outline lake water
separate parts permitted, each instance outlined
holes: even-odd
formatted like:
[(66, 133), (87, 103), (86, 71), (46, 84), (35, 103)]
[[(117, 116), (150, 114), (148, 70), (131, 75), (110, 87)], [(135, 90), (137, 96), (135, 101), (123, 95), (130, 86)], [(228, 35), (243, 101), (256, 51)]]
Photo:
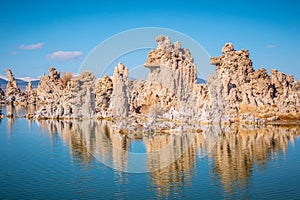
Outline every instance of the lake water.
[[(115, 133), (110, 122), (92, 121), (30, 121), (22, 118), (12, 119), (5, 118), (0, 121), (0, 199), (106, 199), (237, 199), (300, 199), (300, 126), (264, 126), (260, 127), (242, 126), (219, 127), (215, 126), (203, 126), (202, 131), (172, 134), (126, 135)], [(135, 155), (142, 155), (143, 159), (135, 160)], [(22, 115), (24, 111), (16, 109), (17, 115)]]

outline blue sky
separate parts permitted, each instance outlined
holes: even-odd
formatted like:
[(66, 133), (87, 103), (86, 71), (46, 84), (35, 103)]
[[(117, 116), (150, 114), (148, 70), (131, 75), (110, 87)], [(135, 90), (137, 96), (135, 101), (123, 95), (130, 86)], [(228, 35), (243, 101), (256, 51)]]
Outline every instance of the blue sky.
[(227, 42), (233, 42), (236, 49), (249, 49), (255, 70), (263, 66), (269, 70), (275, 68), (287, 74), (292, 74), (300, 80), (300, 53), (299, 49), (300, 39), (300, 3), (295, 1), (186, 1), (88, 1), (71, 0), (67, 1), (30, 1), (0, 0), (0, 74), (4, 75), (7, 67), (11, 68), (16, 76), (26, 76), (37, 77), (48, 72), (48, 67), (53, 66), (62, 71), (70, 71), (76, 73), (83, 60), (96, 45), (113, 35), (129, 29), (144, 27), (162, 27), (176, 30), (190, 36), (203, 46), (211, 56), (220, 56), (222, 46)]

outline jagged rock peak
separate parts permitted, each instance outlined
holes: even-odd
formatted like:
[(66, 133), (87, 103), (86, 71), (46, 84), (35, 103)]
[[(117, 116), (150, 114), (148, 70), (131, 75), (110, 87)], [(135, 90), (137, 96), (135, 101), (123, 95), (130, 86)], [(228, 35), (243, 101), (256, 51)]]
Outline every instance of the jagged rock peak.
[(159, 67), (162, 65), (168, 65), (173, 66), (174, 70), (178, 68), (178, 65), (182, 65), (181, 64), (185, 65), (189, 63), (189, 62), (193, 63), (195, 61), (194, 60), (189, 50), (190, 49), (183, 49), (181, 46), (181, 42), (177, 41), (172, 44), (171, 41), (168, 36), (159, 35), (156, 39), (157, 44), (157, 48), (149, 52), (147, 60), (145, 64), (146, 67), (150, 69)]
[(98, 80), (95, 88), (96, 100), (96, 112), (100, 113), (97, 115), (100, 117), (105, 117), (108, 115), (107, 111), (111, 102), (111, 97), (113, 89), (113, 83), (111, 78), (107, 75), (105, 75), (105, 76), (99, 79)]
[(172, 44), (169, 37), (160, 35), (156, 38), (157, 44), (157, 48), (150, 51), (148, 55), (146, 63), (144, 64), (150, 71), (146, 80), (146, 83), (152, 83), (161, 84), (164, 88), (168, 88), (170, 92), (174, 93), (178, 100), (181, 101), (187, 102), (187, 98), (191, 95), (191, 91), (194, 86), (197, 82), (196, 66), (193, 58), (190, 51), (186, 48), (182, 49), (180, 42), (176, 42)]
[(125, 64), (121, 63), (118, 63), (118, 65), (119, 66), (115, 67), (113, 77), (114, 75), (114, 79), (115, 78), (119, 76), (126, 78), (128, 77), (128, 68), (123, 65)]
[(33, 88), (32, 86), (32, 82), (30, 81), (29, 81), (27, 86), (26, 87), (26, 92), (31, 92)]
[(55, 69), (54, 67), (50, 67), (49, 70), (49, 75), (51, 79), (59, 79), (60, 77), (60, 72)]
[(6, 97), (5, 102), (9, 104), (19, 105), (18, 104), (26, 105), (26, 99), (20, 89), (18, 88), (17, 83), (13, 74), (11, 70), (10, 69), (6, 69), (7, 76), (8, 78), (8, 82), (6, 88)]
[(8, 67), (6, 70), (6, 72), (8, 77), (8, 81), (13, 81), (14, 79), (15, 81), (14, 76), (12, 72)]
[(222, 53), (224, 54), (217, 57), (210, 58), (210, 62), (211, 64), (216, 66), (216, 72), (219, 77), (224, 78), (230, 78), (238, 83), (242, 82), (247, 81), (249, 75), (254, 72), (254, 70), (252, 66), (252, 61), (249, 57), (249, 51), (244, 49), (240, 50), (234, 50), (234, 48), (233, 44), (229, 43), (227, 43), (222, 49)]
[[(300, 119), (299, 95), (295, 89), (295, 84), (294, 77), (272, 69), (269, 76), (266, 69), (262, 68), (255, 71), (252, 66), (252, 62), (249, 56), (248, 50), (234, 50), (233, 44), (227, 43), (222, 49), (223, 54), (217, 57), (211, 58), (211, 64), (216, 65), (216, 76), (214, 81), (220, 81), (221, 91), (218, 92), (221, 93), (225, 103), (225, 113), (233, 121), (253, 122), (281, 120), (291, 119), (293, 120)], [(208, 82), (208, 85), (212, 85), (212, 82)]]
[(112, 116), (117, 117), (127, 117), (129, 114), (129, 103), (130, 95), (131, 83), (128, 78), (128, 68), (123, 65), (122, 63), (118, 63), (118, 66), (116, 67), (115, 68), (112, 81), (113, 83), (113, 89), (111, 97), (111, 102), (109, 110), (111, 111)]
[(228, 52), (230, 52), (234, 51), (234, 47), (232, 43), (226, 43), (222, 49), (222, 53), (225, 54)]
[(11, 70), (10, 69), (6, 69), (6, 71), (8, 79), (7, 89), (14, 88), (18, 89), (16, 88), (18, 88), (17, 83), (13, 74)]
[(157, 49), (170, 49), (171, 47), (171, 41), (169, 37), (167, 36), (159, 35), (156, 39), (157, 45)]

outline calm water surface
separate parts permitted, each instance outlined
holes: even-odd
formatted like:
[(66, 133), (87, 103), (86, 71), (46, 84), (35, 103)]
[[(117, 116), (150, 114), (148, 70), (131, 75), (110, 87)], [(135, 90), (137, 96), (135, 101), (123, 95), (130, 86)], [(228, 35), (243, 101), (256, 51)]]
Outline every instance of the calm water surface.
[[(30, 121), (22, 118), (12, 119), (4, 118), (0, 123), (0, 199), (89, 199), (93, 198), (100, 199), (228, 199), (234, 198), (269, 199), (300, 199), (300, 126), (236, 127), (204, 127), (201, 133), (164, 134), (154, 134), (147, 136), (132, 137), (114, 133), (109, 122), (91, 121)], [(128, 169), (131, 164), (129, 152), (150, 154), (159, 151), (168, 145), (173, 147), (172, 149), (154, 157), (149, 156), (146, 161), (146, 166), (150, 170), (154, 166), (160, 169), (147, 173), (130, 173), (122, 172), (116, 169)], [(163, 159), (176, 158), (175, 161), (165, 166)], [(102, 160), (109, 161), (115, 169), (103, 164)], [(24, 111), (20, 110), (13, 110), (18, 115), (22, 115)], [(177, 157), (178, 151), (181, 156)]]

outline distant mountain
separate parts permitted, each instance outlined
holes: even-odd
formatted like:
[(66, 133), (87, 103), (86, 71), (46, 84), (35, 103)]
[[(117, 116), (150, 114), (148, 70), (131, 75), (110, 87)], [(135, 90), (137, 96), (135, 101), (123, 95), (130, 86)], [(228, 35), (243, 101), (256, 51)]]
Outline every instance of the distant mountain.
[(31, 81), (33, 88), (36, 88), (38, 85), (40, 81), (41, 80), (33, 80)]
[(199, 78), (197, 78), (197, 84), (201, 84), (204, 83), (205, 85), (206, 81), (206, 80)]
[(2, 85), (3, 84), (7, 84), (7, 80), (6, 80), (2, 78), (0, 78), (0, 84)]
[(7, 84), (7, 80), (6, 80), (2, 78), (0, 78), (0, 85), (1, 89), (5, 90)]
[[(22, 90), (25, 90), (27, 85), (30, 80), (32, 83), (33, 88), (36, 88), (37, 87), (40, 80), (39, 79), (35, 79), (27, 77), (23, 78), (16, 78), (17, 83), (18, 87)], [(1, 89), (5, 90), (6, 88), (7, 82), (8, 82), (6, 77), (0, 76), (0, 83)]]
[(20, 85), (27, 85), (28, 83), (28, 82), (18, 79), (16, 79), (17, 84)]

